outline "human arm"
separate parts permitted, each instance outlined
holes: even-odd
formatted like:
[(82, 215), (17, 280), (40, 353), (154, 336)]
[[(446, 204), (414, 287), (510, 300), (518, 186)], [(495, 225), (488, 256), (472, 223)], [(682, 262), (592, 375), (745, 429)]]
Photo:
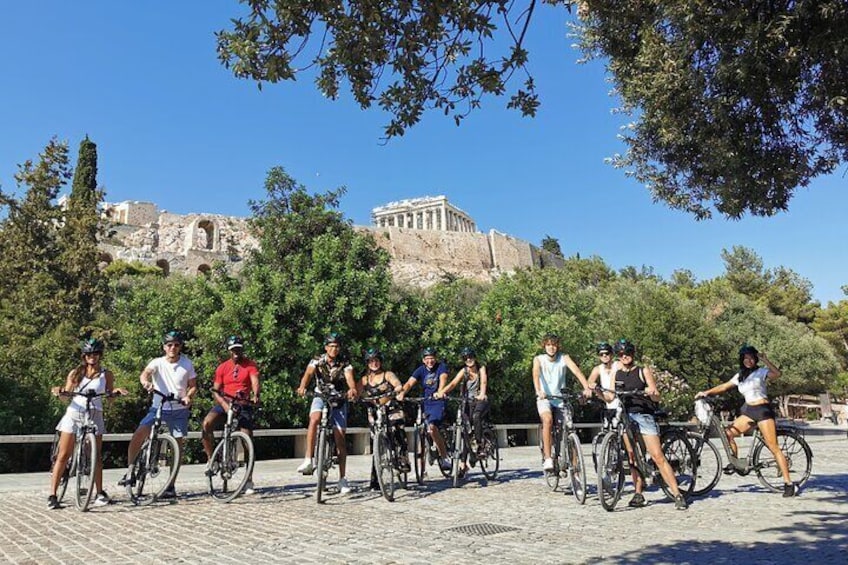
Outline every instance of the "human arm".
[(295, 392), (302, 397), (306, 395), (306, 389), (310, 382), (316, 370), (315, 366), (310, 362), (304, 372), (299, 385)]
[(659, 392), (656, 386), (656, 382), (653, 376), (652, 370), (647, 366), (642, 368), (642, 374), (644, 378), (646, 386), (645, 392), (654, 402), (658, 402), (660, 398)]
[(579, 380), (583, 387), (583, 395), (588, 398), (592, 396), (592, 392), (590, 387), (586, 378), (577, 364), (573, 361), (569, 355), (565, 355), (564, 359), (565, 363), (568, 368)]
[(476, 398), (478, 400), (487, 400), (487, 372), (485, 366), (481, 366), (479, 370), (480, 376), (480, 389), (478, 394)]
[(398, 400), (402, 401), (409, 390), (416, 384), (417, 380), (416, 378), (411, 376), (407, 380), (403, 385), (402, 388), (397, 397)]
[(251, 382), (251, 389), (253, 397), (252, 400), (257, 405), (261, 403), (260, 397), (261, 389), (261, 380), (258, 368), (252, 372), (250, 376)]
[(60, 387), (51, 387), (51, 394), (60, 398), (64, 398), (62, 396), (63, 393), (73, 390), (75, 385), (75, 381), (74, 376), (75, 370), (73, 370), (68, 373), (64, 386)]
[(439, 386), (437, 390), (433, 395), (433, 399), (440, 399), (444, 397), (443, 392), (447, 386), (449, 376), (445, 370), (440, 371), (439, 378)]
[(153, 390), (153, 380), (154, 368), (150, 364), (140, 373), (139, 380), (143, 388), (147, 391)]
[(400, 382), (399, 378), (391, 371), (387, 371), (385, 375), (386, 380), (393, 386), (393, 389), (397, 397), (403, 390), (403, 386)]
[[(438, 399), (443, 398), (457, 386), (462, 380), (465, 369), (460, 369), (452, 380), (450, 382), (446, 382), (447, 378), (443, 380), (447, 383), (443, 385), (445, 386), (440, 386), (439, 390), (434, 394), (434, 398)], [(441, 385), (441, 378), (440, 383)]]
[(759, 354), (759, 358), (764, 364), (768, 369), (767, 378), (774, 379), (778, 378), (782, 375), (780, 369), (769, 360), (765, 352), (761, 351)]
[(181, 400), (183, 405), (190, 407), (193, 401), (193, 398), (197, 392), (197, 381), (196, 374), (188, 379), (187, 386), (185, 394)]
[(358, 394), (357, 384), (355, 380), (354, 373), (352, 366), (349, 365), (344, 368), (344, 377), (348, 388), (347, 392), (347, 396), (348, 400), (354, 400), (357, 398)]
[(697, 399), (709, 396), (719, 395), (735, 387), (736, 383), (731, 378), (731, 380), (711, 388), (705, 391), (698, 392), (695, 396), (695, 399)]
[(541, 384), (540, 377), (540, 364), (538, 358), (534, 357), (533, 361), (532, 372), (532, 377), (536, 398), (541, 400), (547, 398)]

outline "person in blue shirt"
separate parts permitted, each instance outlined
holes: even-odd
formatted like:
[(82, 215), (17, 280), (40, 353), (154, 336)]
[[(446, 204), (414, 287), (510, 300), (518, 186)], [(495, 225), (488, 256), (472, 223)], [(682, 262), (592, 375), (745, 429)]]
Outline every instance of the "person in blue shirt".
[(423, 406), (428, 425), (430, 435), (437, 448), (440, 458), (440, 466), (444, 469), (448, 469), (452, 466), (447, 456), (447, 449), (443, 438), (439, 430), (439, 426), (444, 419), (446, 408), (446, 399), (440, 399), (435, 396), (438, 391), (446, 386), (448, 379), (448, 369), (445, 363), (437, 360), (436, 349), (432, 347), (425, 347), (422, 352), (422, 365), (418, 367), (404, 385), (402, 390), (398, 396), (398, 400), (402, 400), (405, 394), (418, 382), (422, 383), (424, 401)]

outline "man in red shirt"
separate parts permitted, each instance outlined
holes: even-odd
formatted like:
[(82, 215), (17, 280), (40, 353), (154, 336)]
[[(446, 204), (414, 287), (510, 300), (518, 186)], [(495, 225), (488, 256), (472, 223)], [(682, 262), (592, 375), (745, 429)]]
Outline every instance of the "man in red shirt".
[[(230, 355), (230, 359), (220, 364), (216, 369), (213, 390), (219, 390), (232, 397), (251, 401), (257, 405), (260, 400), (260, 378), (258, 369), (255, 363), (244, 355), (244, 344), (241, 336), (233, 335), (227, 339), (226, 345)], [(217, 404), (211, 408), (202, 423), (202, 443), (208, 459), (213, 455), (213, 432), (216, 422), (226, 415), (229, 409), (231, 400), (226, 396), (213, 394)], [(251, 436), (253, 427), (252, 412), (247, 405), (239, 414), (239, 428), (244, 432)], [(252, 477), (249, 477), (245, 487), (244, 494), (251, 494), (255, 493)]]

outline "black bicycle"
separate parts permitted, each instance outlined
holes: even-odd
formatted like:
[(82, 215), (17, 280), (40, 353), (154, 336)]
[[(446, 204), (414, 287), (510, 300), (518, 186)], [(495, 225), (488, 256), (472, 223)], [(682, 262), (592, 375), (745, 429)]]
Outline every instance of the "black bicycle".
[(229, 406), (221, 440), (215, 448), (205, 470), (210, 495), (219, 502), (230, 502), (242, 493), (253, 471), (255, 460), (254, 444), (250, 435), (240, 430), (240, 418), (252, 418), (253, 403), (243, 398), (235, 397), (217, 389), (212, 389), (213, 393), (221, 396), (229, 401)]
[[(423, 485), (426, 474), (427, 466), (437, 463), (440, 471), (445, 478), (451, 478), (451, 468), (444, 468), (441, 464), (441, 458), (435, 443), (430, 434), (429, 427), (423, 407), (424, 397), (405, 397), (404, 400), (417, 405), (417, 413), (413, 429), (413, 465), (416, 481), (419, 485)], [(441, 436), (446, 438), (447, 426), (440, 426)]]
[[(571, 402), (579, 396), (563, 390), (561, 395), (553, 395), (546, 398), (564, 401), (561, 410), (555, 410), (555, 415), (552, 432), (552, 451), (553, 469), (545, 472), (545, 481), (552, 491), (557, 490), (561, 477), (569, 481), (576, 500), (581, 504), (585, 503), (587, 491), (587, 481), (582, 447), (573, 422), (573, 414)], [(540, 449), (544, 460), (542, 428), (540, 425), (539, 430)]]
[(449, 397), (449, 399), (458, 401), (457, 415), (453, 429), (453, 440), (450, 450), (452, 463), (451, 470), (452, 485), (458, 487), (467, 469), (463, 467), (466, 462), (472, 467), (479, 463), (482, 472), (487, 480), (495, 480), (499, 467), (499, 451), (496, 433), (492, 426), (487, 422), (483, 427), (481, 444), (474, 448), (473, 435), (473, 425), (471, 421), (470, 408), (471, 404), (470, 399), (465, 395), (458, 397)]
[[(654, 461), (647, 454), (641, 435), (626, 410), (622, 410), (619, 425), (605, 435), (600, 450), (598, 460), (598, 492), (601, 504), (608, 511), (613, 511), (622, 493), (626, 470), (630, 466), (628, 454), (624, 444), (625, 437), (633, 450), (633, 460), (632, 464), (646, 485), (657, 483), (670, 500), (674, 500), (674, 495), (663, 479)], [(662, 450), (676, 477), (679, 491), (687, 499), (694, 490), (696, 471), (696, 456), (685, 434), (672, 429), (667, 436), (660, 436)], [(628, 397), (645, 396), (644, 391), (615, 391), (597, 387), (604, 392), (612, 392), (622, 399)]]
[(333, 426), (330, 416), (331, 410), (342, 405), (345, 400), (344, 396), (334, 389), (315, 389), (314, 396), (322, 399), (323, 403), (316, 441), (313, 453), (313, 461), (315, 461), (315, 471), (317, 478), (316, 503), (322, 503), (329, 472), (332, 468), (335, 461), (336, 450)]
[(406, 458), (407, 454), (403, 452), (396, 439), (391, 426), (388, 399), (394, 396), (394, 391), (373, 397), (363, 397), (359, 399), (368, 406), (370, 434), (372, 449), (373, 464), (381, 492), (385, 499), (390, 502), (394, 501), (394, 495), (397, 485), (406, 488), (408, 475), (408, 463), (405, 470), (401, 464), (401, 458)]
[(162, 421), (163, 410), (166, 402), (180, 402), (173, 393), (165, 394), (152, 388), (150, 392), (160, 397), (161, 401), (156, 410), (150, 434), (129, 466), (127, 473), (126, 488), (130, 500), (136, 505), (148, 505), (159, 499), (168, 488), (173, 485), (181, 465), (181, 449), (177, 439), (172, 436)]

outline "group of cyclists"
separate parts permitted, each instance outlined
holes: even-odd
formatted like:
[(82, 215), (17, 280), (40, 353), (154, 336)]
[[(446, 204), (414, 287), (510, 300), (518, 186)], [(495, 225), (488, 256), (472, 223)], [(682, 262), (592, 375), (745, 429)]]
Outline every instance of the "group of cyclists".
[[(453, 377), (433, 346), (422, 349), (421, 364), (403, 384), (395, 373), (384, 366), (384, 355), (376, 348), (367, 349), (362, 359), (367, 369), (359, 379), (344, 352), (341, 335), (332, 332), (323, 339), (324, 352), (309, 362), (295, 392), (305, 398), (312, 384), (317, 392), (310, 403), (305, 458), (296, 471), (309, 476), (315, 471), (314, 448), (327, 392), (332, 391), (339, 400), (330, 404), (329, 413), (335, 437), (339, 473), (338, 490), (342, 495), (352, 491), (346, 476), (346, 444), (344, 440), (350, 402), (360, 398), (378, 398), (388, 404), (389, 424), (400, 453), (398, 469), (410, 470), (402, 402), (411, 389), (420, 382), (427, 428), (443, 469), (451, 469), (448, 447), (440, 429), (446, 418), (447, 395), (458, 387), (466, 401), (468, 419), (473, 423), (472, 449), (478, 449), (489, 413), (487, 372), (471, 346), (461, 350), (462, 365)], [(532, 377), (541, 429), (544, 473), (552, 471), (552, 431), (562, 421), (564, 405), (562, 392), (567, 386), (566, 377), (569, 371), (579, 380), (584, 398), (597, 397), (608, 411), (626, 410), (673, 496), (676, 509), (686, 510), (688, 505), (660, 445), (659, 430), (654, 415), (660, 396), (651, 368), (635, 363), (636, 345), (622, 338), (613, 345), (603, 341), (597, 345), (598, 363), (587, 378), (570, 356), (561, 350), (559, 336), (549, 333), (541, 341), (543, 352), (533, 358)], [(198, 391), (197, 376), (192, 362), (182, 351), (185, 339), (180, 331), (169, 331), (162, 339), (163, 355), (150, 361), (138, 378), (143, 388), (165, 394), (154, 396), (153, 405), (135, 430), (128, 448), (128, 461), (132, 461), (149, 434), (158, 408), (162, 405), (162, 420), (181, 445), (187, 434), (191, 403)], [(766, 380), (777, 378), (781, 373), (765, 354), (746, 344), (739, 352), (739, 371), (730, 381), (697, 394), (696, 398), (721, 394), (736, 386), (746, 399), (740, 415), (725, 431), (735, 454), (735, 439), (756, 424), (784, 476), (784, 497), (794, 496), (798, 489), (790, 480), (787, 461), (777, 444), (775, 415), (766, 396)], [(56, 429), (59, 436), (58, 449), (52, 471), (48, 508), (61, 508), (56, 495), (60, 479), (73, 449), (75, 431), (87, 406), (76, 393), (95, 391), (105, 397), (128, 393), (125, 389), (114, 388), (114, 375), (101, 365), (104, 343), (91, 337), (82, 343), (81, 363), (68, 374), (64, 386), (51, 389), (54, 394), (72, 399)], [(208, 459), (212, 455), (214, 427), (227, 412), (233, 399), (242, 399), (245, 408), (239, 411), (239, 427), (249, 435), (254, 428), (251, 407), (260, 404), (261, 382), (258, 366), (245, 355), (243, 338), (234, 334), (225, 341), (230, 357), (216, 368), (213, 387), (216, 403), (202, 421), (202, 444)], [(105, 431), (103, 407), (99, 399), (88, 406), (97, 428), (98, 447)], [(630, 465), (636, 493), (630, 501), (629, 507), (645, 507), (644, 481)], [(92, 505), (101, 506), (111, 503), (102, 483), (102, 462), (98, 463), (95, 475), (97, 494)], [(640, 395), (628, 396), (623, 405), (616, 392), (643, 391)], [(131, 485), (136, 478), (126, 473), (118, 484)], [(249, 477), (243, 493), (254, 493), (253, 477)], [(176, 497), (173, 482), (161, 498)], [(373, 467), (370, 488), (379, 489)], [(634, 446), (625, 445), (632, 462)]]

